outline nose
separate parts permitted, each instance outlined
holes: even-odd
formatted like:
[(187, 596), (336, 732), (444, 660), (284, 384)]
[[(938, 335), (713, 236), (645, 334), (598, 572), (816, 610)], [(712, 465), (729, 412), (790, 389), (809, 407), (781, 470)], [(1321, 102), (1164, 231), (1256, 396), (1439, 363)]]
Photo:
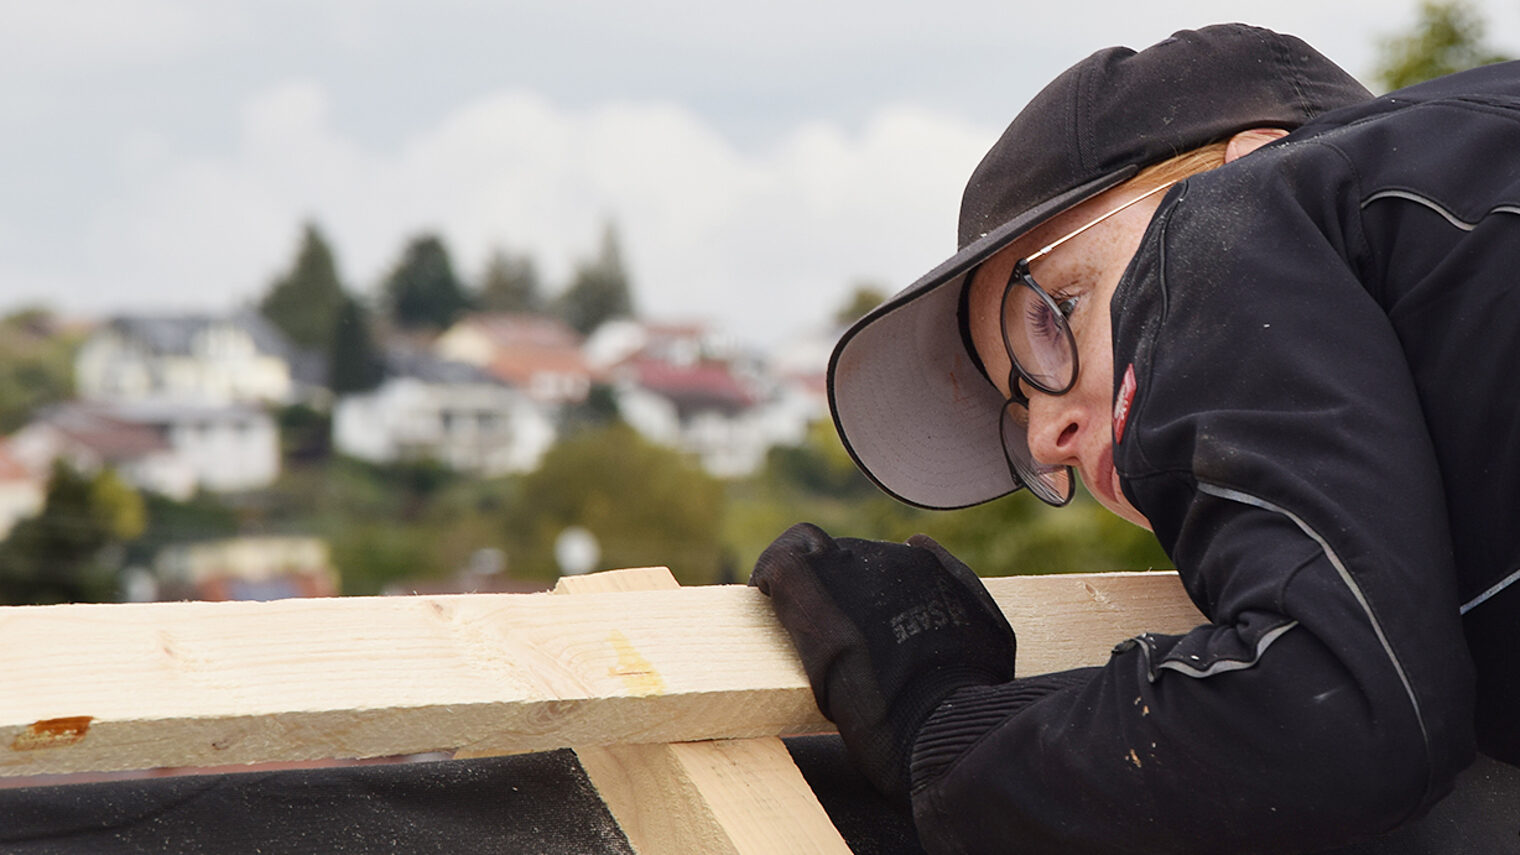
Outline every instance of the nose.
[(1080, 445), (1092, 423), (1092, 416), (1073, 395), (1054, 396), (1031, 389), (1025, 389), (1030, 393), (1028, 435), (1029, 450), (1034, 460), (1046, 465), (1077, 465)]

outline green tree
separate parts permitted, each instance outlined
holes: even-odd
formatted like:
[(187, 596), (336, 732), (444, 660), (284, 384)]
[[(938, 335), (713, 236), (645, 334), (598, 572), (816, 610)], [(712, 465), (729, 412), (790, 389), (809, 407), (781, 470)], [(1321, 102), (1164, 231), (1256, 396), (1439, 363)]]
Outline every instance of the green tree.
[(721, 562), (720, 533), (725, 504), (723, 485), (681, 453), (649, 443), (628, 426), (620, 423), (581, 431), (559, 442), (547, 453), (538, 470), (524, 477), (519, 501), (508, 519), (509, 547), (514, 576), (550, 578), (557, 572), (552, 549), (555, 539), (569, 525), (588, 528), (600, 542), (603, 567), (666, 565), (686, 584), (712, 581)]
[(884, 289), (875, 283), (861, 281), (855, 283), (850, 295), (835, 313), (833, 320), (838, 326), (846, 326), (853, 323), (888, 298)]
[(625, 268), (616, 227), (609, 222), (604, 230), (598, 256), (578, 265), (569, 287), (556, 301), (555, 313), (582, 334), (587, 334), (606, 321), (614, 318), (633, 316), (634, 310), (629, 279)]
[(412, 239), (403, 252), (403, 256), (384, 283), (384, 293), (392, 321), (399, 327), (406, 330), (432, 329), (439, 330), (446, 328), (471, 306), (460, 280), (455, 275), (448, 251), (440, 238), (430, 233)]
[(142, 534), (147, 520), (143, 498), (108, 469), (89, 477), (60, 462), (55, 463), (41, 514), (18, 523), (0, 549), (0, 600), (12, 604), (40, 604), (64, 602), (97, 602), (115, 600), (115, 573), (120, 564), (120, 553), (126, 544)]
[(304, 225), (301, 243), (291, 268), (273, 282), (261, 302), (260, 311), (298, 347), (324, 352), (331, 348), (335, 320), (347, 298), (341, 285), (332, 251), (316, 224), (309, 222)]
[(335, 395), (359, 393), (374, 389), (382, 382), (384, 374), (382, 358), (371, 333), (369, 315), (353, 297), (346, 297), (335, 317), (329, 354), (329, 387)]
[(294, 403), (281, 408), (275, 414), (280, 437), (282, 468), (307, 465), (328, 459), (331, 453), (331, 412), (305, 403)]
[(73, 362), (82, 337), (78, 334), (61, 331), (55, 319), (46, 309), (34, 308), (15, 312), (0, 320), (0, 433), (9, 433), (24, 425), (40, 407), (70, 398), (73, 393)]
[(482, 309), (498, 312), (537, 313), (544, 310), (545, 303), (536, 266), (530, 256), (511, 254), (501, 249), (493, 253), (487, 264), (481, 281), (478, 300)]
[(584, 400), (567, 404), (560, 411), (558, 425), (560, 435), (568, 435), (580, 430), (595, 427), (603, 427), (622, 420), (615, 389), (606, 383), (593, 382)]
[(1375, 76), (1378, 83), (1390, 90), (1399, 88), (1454, 72), (1509, 59), (1484, 44), (1486, 24), (1481, 15), (1467, 3), (1456, 0), (1438, 2), (1422, 1), (1416, 25), (1409, 33), (1381, 40)]
[(834, 535), (902, 541), (915, 532), (930, 534), (980, 574), (989, 576), (1033, 573), (1147, 569), (1171, 566), (1153, 535), (1114, 516), (1083, 491), (1066, 508), (1049, 508), (1027, 495), (1020, 494), (958, 511), (934, 511), (912, 508), (883, 494), (858, 472), (830, 424), (819, 423), (800, 447), (772, 449), (763, 472), (754, 478), (730, 486), (729, 514), (725, 521), (724, 540), (745, 567), (777, 535), (794, 521), (813, 521)]
[(236, 512), (211, 494), (200, 493), (185, 500), (176, 500), (160, 494), (149, 492), (142, 495), (146, 524), (141, 534), (131, 542), (126, 551), (126, 564), (150, 565), (161, 548), (177, 543), (192, 541), (233, 537), (239, 533), (239, 520)]

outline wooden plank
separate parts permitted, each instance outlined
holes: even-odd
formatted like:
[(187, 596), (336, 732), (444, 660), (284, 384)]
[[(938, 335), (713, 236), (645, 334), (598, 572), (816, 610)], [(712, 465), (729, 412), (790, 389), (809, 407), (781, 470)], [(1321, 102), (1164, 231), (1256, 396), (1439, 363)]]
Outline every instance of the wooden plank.
[[(736, 585), (560, 596), (546, 594), (285, 600), (262, 603), (170, 603), (0, 608), (0, 648), (6, 658), (0, 701), (0, 775), (378, 756), (467, 749), (503, 753), (576, 746), (677, 742), (814, 732), (828, 728), (814, 706), (804, 674), (766, 599), (754, 589)], [(1019, 633), (1022, 673), (1105, 662), (1113, 642), (1142, 630), (1180, 631), (1200, 621), (1172, 573), (993, 578), (988, 585)]]
[(770, 737), (661, 745), (629, 745), (577, 750), (580, 760), (637, 852), (643, 855), (667, 853), (838, 853), (848, 855), (849, 848), (830, 821), (779, 738)]
[[(684, 855), (693, 851), (721, 855), (759, 855), (776, 852), (848, 855), (850, 851), (778, 737), (647, 745), (616, 745), (575, 749), (585, 771), (639, 855)], [(667, 568), (644, 568), (561, 578), (555, 592), (578, 594), (612, 591), (679, 588), (679, 584)]]
[(1073, 574), (991, 578), (983, 581), (1015, 630), (1018, 642), (1017, 675), (1024, 676), (1106, 663), (1116, 642), (1146, 631), (1161, 633), (1183, 633), (1205, 621), (1186, 595), (1175, 572)]

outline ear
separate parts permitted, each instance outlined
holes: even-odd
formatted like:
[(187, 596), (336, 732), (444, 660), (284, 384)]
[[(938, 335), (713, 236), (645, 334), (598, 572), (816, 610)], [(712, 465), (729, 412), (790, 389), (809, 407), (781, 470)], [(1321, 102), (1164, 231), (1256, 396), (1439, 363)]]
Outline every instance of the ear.
[(1279, 128), (1256, 128), (1237, 133), (1228, 141), (1224, 156), (1224, 162), (1229, 163), (1252, 152), (1266, 144), (1287, 135), (1289, 131)]

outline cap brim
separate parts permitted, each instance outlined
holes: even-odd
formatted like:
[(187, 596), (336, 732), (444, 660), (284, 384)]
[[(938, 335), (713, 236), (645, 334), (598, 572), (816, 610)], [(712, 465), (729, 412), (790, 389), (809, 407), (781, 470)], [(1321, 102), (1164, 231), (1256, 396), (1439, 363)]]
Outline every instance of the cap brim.
[(933, 509), (962, 508), (994, 499), (1024, 486), (1009, 469), (1002, 449), (998, 425), (1004, 398), (982, 374), (964, 345), (958, 319), (959, 303), (966, 277), (989, 257), (1043, 221), (1124, 181), (1139, 169), (1131, 166), (1084, 184), (1046, 202), (973, 241), (942, 264), (861, 318), (841, 337), (832, 354), (828, 372), (828, 395), (836, 427), (848, 452), (864, 472), (886, 492), (907, 503)]

